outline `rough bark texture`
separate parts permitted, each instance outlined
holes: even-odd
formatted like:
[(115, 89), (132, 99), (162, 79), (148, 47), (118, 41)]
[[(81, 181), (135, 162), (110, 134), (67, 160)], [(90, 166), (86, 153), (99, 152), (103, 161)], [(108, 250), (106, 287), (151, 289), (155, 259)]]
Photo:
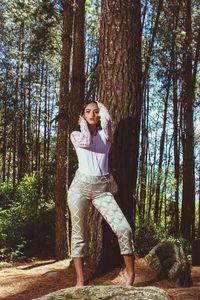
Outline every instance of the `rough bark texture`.
[(72, 57), (73, 55), (72, 72), (71, 84), (70, 101), (69, 111), (70, 121), (70, 129), (73, 130), (77, 127), (77, 123), (78, 115), (82, 106), (84, 102), (84, 97), (85, 75), (84, 69), (85, 53), (84, 27), (85, 25), (85, 0), (76, 0), (76, 7), (74, 20), (73, 43), (73, 52)]
[(63, 25), (62, 48), (61, 77), (60, 86), (60, 94), (59, 113), (58, 126), (57, 149), (57, 158), (56, 181), (56, 204), (55, 208), (56, 216), (56, 249), (55, 253), (57, 259), (63, 259), (67, 254), (67, 241), (66, 218), (66, 197), (67, 199), (66, 191), (67, 181), (68, 151), (68, 113), (69, 91), (69, 82), (70, 60), (71, 49), (72, 41), (71, 37), (72, 33), (73, 17), (73, 1), (63, 1)]
[[(135, 194), (138, 154), (139, 134), (141, 103), (141, 31), (140, 8), (140, 1), (121, 0), (113, 1), (104, 0), (102, 4), (102, 13), (100, 39), (100, 50), (98, 70), (98, 99), (107, 106), (112, 116), (113, 122), (114, 137), (111, 149), (110, 162), (111, 172), (118, 187), (118, 190), (115, 196), (124, 213), (132, 227), (134, 226), (135, 202)], [(113, 246), (114, 240), (110, 235), (112, 231), (104, 224), (106, 228), (104, 231), (103, 256), (102, 255), (103, 268), (107, 268), (117, 263), (116, 261), (118, 248)], [(113, 251), (115, 251), (115, 255), (112, 255)]]
[(194, 83), (192, 75), (192, 59), (191, 38), (192, 40), (191, 31), (191, 1), (187, 0), (185, 9), (186, 13), (186, 30), (185, 51), (183, 64), (183, 93), (182, 97), (183, 105), (183, 115), (184, 113), (183, 122), (183, 129), (184, 131), (182, 135), (183, 149), (183, 184), (182, 207), (181, 230), (183, 237), (190, 241), (194, 238), (195, 232), (195, 193), (194, 158), (194, 139), (193, 116), (194, 90)]
[[(84, 28), (85, 26), (85, 0), (76, 0), (76, 6), (74, 20), (73, 41), (72, 66), (71, 89), (70, 93), (69, 114), (69, 130), (70, 134), (73, 130), (77, 130), (78, 126), (78, 117), (82, 106), (84, 102), (85, 86), (85, 74), (84, 70), (85, 52)], [(74, 150), (71, 141), (69, 147), (69, 155), (70, 159), (69, 170), (69, 175), (68, 182), (70, 186), (72, 180), (74, 176), (75, 171), (77, 168), (77, 161), (76, 154)]]

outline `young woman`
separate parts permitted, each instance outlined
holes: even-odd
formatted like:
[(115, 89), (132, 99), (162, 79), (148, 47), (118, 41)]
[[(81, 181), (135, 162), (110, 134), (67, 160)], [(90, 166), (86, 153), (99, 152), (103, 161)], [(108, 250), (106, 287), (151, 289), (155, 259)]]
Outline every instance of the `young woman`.
[(70, 137), (77, 154), (79, 165), (78, 169), (68, 191), (68, 204), (70, 211), (72, 223), (71, 252), (74, 262), (76, 272), (77, 280), (76, 286), (84, 286), (83, 259), (87, 254), (87, 215), (90, 204), (94, 205), (111, 227), (114, 232), (117, 236), (120, 248), (120, 252), (123, 256), (125, 264), (124, 276), (126, 285), (133, 285), (135, 273), (134, 270), (134, 251), (132, 230), (129, 224), (115, 200), (109, 189), (108, 156), (111, 143), (112, 134), (111, 125), (111, 118), (106, 108), (102, 103), (95, 101), (90, 101), (83, 106), (82, 112), (79, 118), (80, 131), (75, 131), (71, 133)]

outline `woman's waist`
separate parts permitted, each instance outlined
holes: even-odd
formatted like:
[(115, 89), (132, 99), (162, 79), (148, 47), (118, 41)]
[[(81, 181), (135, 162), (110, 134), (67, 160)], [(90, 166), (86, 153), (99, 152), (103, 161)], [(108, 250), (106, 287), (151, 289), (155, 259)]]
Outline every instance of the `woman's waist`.
[(100, 175), (95, 175), (100, 173), (98, 173), (94, 174), (96, 173), (89, 174), (83, 171), (79, 168), (76, 172), (75, 177), (79, 178), (79, 180), (82, 180), (88, 182), (93, 182), (95, 181), (100, 182), (104, 182), (109, 181), (109, 173), (102, 174)]

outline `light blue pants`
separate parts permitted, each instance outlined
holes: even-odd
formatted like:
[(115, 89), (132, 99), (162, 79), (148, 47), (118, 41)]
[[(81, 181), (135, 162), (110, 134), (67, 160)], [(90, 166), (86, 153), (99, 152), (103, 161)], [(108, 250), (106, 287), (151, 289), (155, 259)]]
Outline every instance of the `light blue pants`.
[(101, 176), (94, 176), (86, 175), (77, 170), (68, 192), (68, 204), (71, 216), (72, 225), (71, 248), (71, 253), (72, 257), (83, 257), (87, 255), (88, 246), (87, 243), (87, 216), (90, 205), (93, 204), (110, 226), (118, 239), (121, 254), (132, 254), (134, 251), (133, 238), (132, 229), (110, 191), (109, 175)]

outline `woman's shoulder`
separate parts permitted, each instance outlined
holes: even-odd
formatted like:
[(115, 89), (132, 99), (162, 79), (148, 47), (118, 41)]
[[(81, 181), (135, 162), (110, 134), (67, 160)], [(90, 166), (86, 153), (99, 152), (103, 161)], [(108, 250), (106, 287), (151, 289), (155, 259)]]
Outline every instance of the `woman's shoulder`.
[(70, 135), (71, 138), (80, 134), (80, 131), (76, 130), (75, 130), (71, 132)]

